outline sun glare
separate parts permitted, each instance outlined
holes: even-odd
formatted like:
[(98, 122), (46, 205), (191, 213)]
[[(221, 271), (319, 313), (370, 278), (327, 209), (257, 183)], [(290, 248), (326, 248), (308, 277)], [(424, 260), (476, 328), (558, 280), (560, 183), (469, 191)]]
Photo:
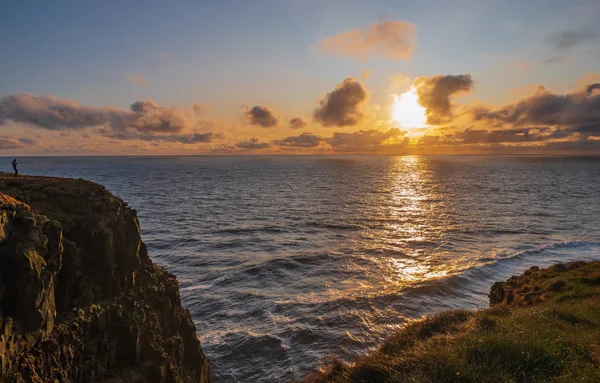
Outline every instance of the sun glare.
[(416, 93), (415, 89), (411, 89), (399, 96), (394, 94), (393, 116), (393, 120), (399, 123), (403, 128), (417, 128), (426, 126), (426, 109), (418, 103), (418, 96)]

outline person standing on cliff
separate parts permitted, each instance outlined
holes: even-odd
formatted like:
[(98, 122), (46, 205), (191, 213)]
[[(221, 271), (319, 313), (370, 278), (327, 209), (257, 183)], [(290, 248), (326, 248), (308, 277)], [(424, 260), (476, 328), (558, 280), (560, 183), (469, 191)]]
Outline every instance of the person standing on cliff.
[(14, 176), (18, 176), (18, 171), (17, 164), (18, 166), (18, 161), (15, 157), (12, 162), (12, 166), (14, 170)]

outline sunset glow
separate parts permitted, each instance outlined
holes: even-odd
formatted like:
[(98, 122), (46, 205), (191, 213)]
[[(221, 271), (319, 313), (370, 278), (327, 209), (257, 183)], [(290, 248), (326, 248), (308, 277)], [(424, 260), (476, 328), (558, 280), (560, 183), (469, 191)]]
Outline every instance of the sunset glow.
[(417, 128), (426, 126), (426, 109), (418, 103), (418, 96), (415, 89), (413, 88), (399, 96), (397, 95), (393, 95), (394, 99), (393, 112), (392, 116), (394, 121), (399, 123), (404, 128)]
[[(83, 2), (79, 8), (47, 2), (34, 6), (39, 19), (33, 18), (31, 7), (22, 2), (0, 12), (0, 35), (8, 37), (1, 52), (16, 59), (4, 61), (0, 81), (0, 156), (181, 155), (390, 154), (600, 154), (597, 108), (600, 97), (600, 22), (600, 0), (553, 1), (560, 4), (544, 14), (536, 3), (545, 4), (544, 0), (521, 2), (487, 2), (480, 6), (483, 16), (473, 21), (471, 2), (457, 4), (436, 0), (426, 7), (418, 2), (368, 1), (351, 7), (332, 2), (295, 2), (268, 0), (259, 6), (250, 1), (209, 7), (202, 1), (184, 2), (176, 6), (153, 0), (141, 14), (135, 5), (105, 7), (102, 2)], [(440, 27), (447, 14), (453, 17), (452, 25), (464, 25), (466, 30)], [(439, 18), (421, 17), (434, 9)], [(155, 28), (155, 22), (164, 18), (164, 28)], [(112, 20), (122, 27), (112, 29)]]

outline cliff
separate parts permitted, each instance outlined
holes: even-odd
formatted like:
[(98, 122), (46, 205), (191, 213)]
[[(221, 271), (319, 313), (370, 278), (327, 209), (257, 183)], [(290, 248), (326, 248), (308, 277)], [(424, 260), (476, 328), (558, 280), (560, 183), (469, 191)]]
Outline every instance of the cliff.
[(16, 177), (0, 172), (0, 382), (210, 382), (209, 362), (203, 353), (189, 312), (181, 306), (177, 278), (151, 262), (141, 238), (136, 212), (101, 186), (84, 180), (37, 177)]
[(330, 383), (353, 382), (576, 382), (600, 382), (600, 261), (587, 263), (577, 262), (555, 265), (547, 269), (531, 268), (521, 275), (493, 285), (490, 292), (491, 308), (477, 311), (448, 311), (411, 323), (393, 335), (376, 351), (353, 364), (347, 364), (336, 360), (305, 380), (311, 382)]

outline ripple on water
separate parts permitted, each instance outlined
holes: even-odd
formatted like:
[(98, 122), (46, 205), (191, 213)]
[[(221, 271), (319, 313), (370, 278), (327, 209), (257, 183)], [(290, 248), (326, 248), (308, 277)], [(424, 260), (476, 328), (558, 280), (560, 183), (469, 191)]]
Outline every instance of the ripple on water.
[(600, 159), (465, 156), (401, 157), (369, 156), (298, 157), (277, 157), (45, 158), (23, 158), (22, 167), (31, 173), (91, 179), (104, 185), (138, 210), (143, 238), (148, 245), (150, 256), (178, 276), (183, 304), (191, 311), (204, 349), (210, 360), (215, 382), (271, 382), (295, 380), (319, 365), (324, 357), (335, 355), (350, 360), (375, 347), (386, 335), (408, 320), (448, 308), (485, 307), (490, 284), (535, 265), (546, 266), (559, 261), (599, 259), (600, 251), (597, 234), (600, 230)]

